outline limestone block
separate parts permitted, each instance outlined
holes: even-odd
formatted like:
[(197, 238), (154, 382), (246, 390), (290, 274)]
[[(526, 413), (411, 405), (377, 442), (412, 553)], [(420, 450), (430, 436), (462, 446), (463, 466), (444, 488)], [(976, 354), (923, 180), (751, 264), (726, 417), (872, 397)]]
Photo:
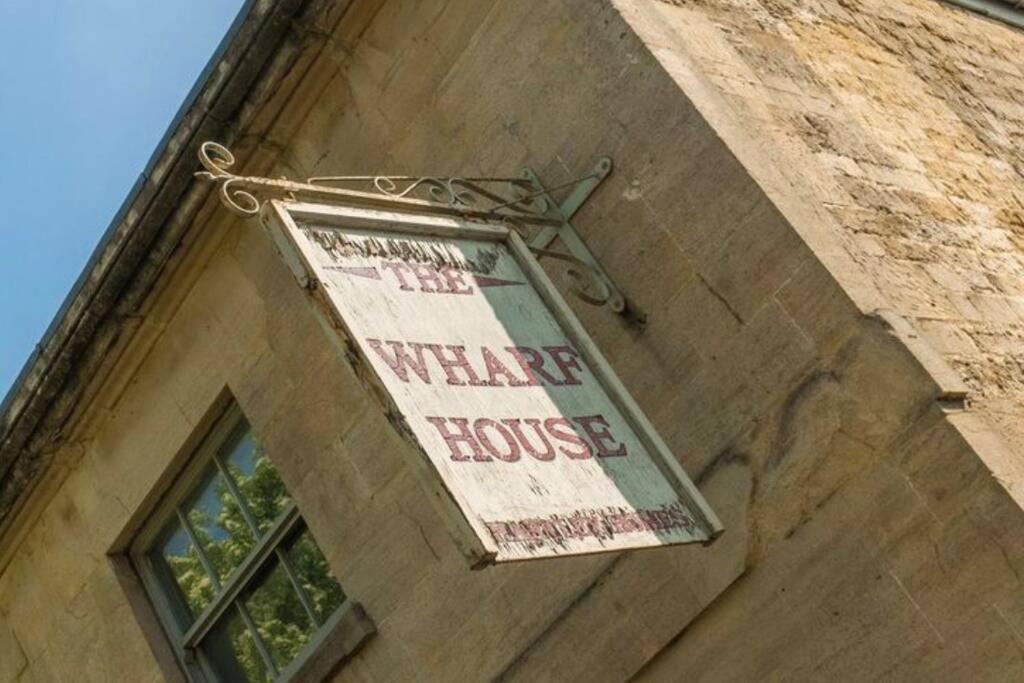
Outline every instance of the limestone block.
[(33, 660), (23, 671), (17, 681), (17, 683), (46, 683), (59, 680), (51, 663), (53, 657), (47, 653), (46, 655)]
[(368, 401), (359, 413), (351, 428), (339, 436), (339, 441), (348, 445), (347, 456), (361, 481), (364, 490), (373, 492), (381, 490), (396, 476), (402, 472), (408, 465), (404, 451), (408, 446), (384, 417), (376, 405)]
[[(337, 521), (334, 531), (328, 530), (324, 549), (332, 568), (347, 591), (365, 606), (372, 619), (383, 622), (430, 568), (444, 556), (457, 554), (457, 549), (445, 532), (437, 514), (421, 506), (411, 509), (419, 511), (426, 509), (431, 516), (418, 516), (413, 512), (406, 512), (413, 500), (426, 498), (420, 484), (407, 469), (376, 495), (371, 506), (364, 509), (357, 519)], [(444, 543), (436, 542), (437, 537), (447, 538)]]
[(977, 353), (979, 347), (972, 340), (971, 336), (963, 330), (963, 325), (944, 321), (921, 320), (918, 324), (922, 333), (928, 341), (936, 350), (945, 355), (971, 355)]
[(602, 264), (626, 295), (642, 306), (660, 300), (669, 292), (675, 292), (682, 286), (693, 270), (677, 237), (665, 229), (657, 218), (656, 211), (642, 196), (644, 190), (638, 181), (627, 181), (631, 168), (616, 169), (617, 176), (600, 189), (611, 206), (587, 206), (579, 213), (578, 225), (587, 226), (588, 244)]
[(462, 55), (480, 27), (487, 21), (490, 14), (500, 8), (493, 0), (486, 1), (472, 0), (447, 0), (435, 20), (435, 25), (444, 27), (444, 39), (436, 41), (437, 49), (448, 58), (449, 62), (454, 62)]
[[(759, 221), (748, 222), (753, 214), (765, 210), (763, 191), (743, 176), (741, 167), (735, 157), (716, 143), (711, 130), (704, 124), (695, 124), (684, 138), (688, 143), (679, 153), (689, 163), (644, 191), (644, 199), (652, 206), (663, 228), (674, 236), (677, 242), (697, 266), (714, 265), (714, 259), (723, 253), (724, 245), (737, 230), (744, 228), (756, 233)], [(722, 202), (709, 204), (710, 197), (722, 197)], [(771, 243), (770, 235), (762, 233), (768, 244), (761, 247), (760, 252)], [(756, 235), (749, 235), (748, 240), (756, 239)]]
[(406, 653), (416, 662), (425, 662), (434, 657), (438, 649), (445, 647), (452, 636), (452, 631), (494, 591), (515, 572), (499, 571), (469, 572), (464, 558), (449, 553), (441, 563), (427, 568), (422, 577), (389, 615), (378, 624), (382, 633), (401, 642)]
[[(704, 114), (721, 118), (703, 87), (725, 96), (736, 118), (757, 130), (756, 139), (779, 157), (777, 164), (798, 192), (806, 187), (808, 200), (823, 204), (837, 221), (836, 240), (870, 268), (870, 274), (899, 312), (909, 318), (987, 320), (1009, 324), (1019, 316), (1019, 307), (1001, 297), (1017, 295), (1010, 284), (993, 293), (990, 274), (998, 271), (1011, 278), (1020, 274), (1019, 259), (1003, 263), (1002, 254), (1020, 252), (1013, 246), (1014, 212), (1001, 209), (1017, 183), (1005, 164), (1019, 164), (1020, 154), (1007, 142), (1007, 132), (1021, 127), (1021, 110), (1010, 94), (1020, 92), (1022, 75), (1001, 66), (1005, 55), (1023, 46), (1019, 32), (946, 7), (938, 11), (925, 2), (860, 2), (854, 12), (833, 2), (803, 6), (800, 11), (755, 1), (743, 16), (714, 5), (671, 7), (675, 2), (654, 3), (658, 9), (650, 13), (628, 2), (619, 3), (665, 69), (700, 95)], [(966, 366), (975, 374), (998, 376), (999, 372), (979, 369), (999, 362), (953, 336), (932, 334), (928, 341), (973, 358)], [(841, 195), (831, 194), (829, 186), (845, 188)], [(847, 287), (852, 283), (842, 272), (836, 274)], [(733, 147), (746, 162), (742, 144)], [(991, 63), (983, 80), (976, 76)], [(890, 30), (896, 21), (902, 30)]]
[(949, 680), (983, 680), (988, 681), (1011, 680), (1024, 675), (1024, 661), (1020, 653), (1021, 639), (1019, 633), (1007, 625), (1003, 615), (997, 606), (991, 605), (974, 617), (942, 644), (916, 647), (885, 673), (894, 680), (925, 680), (943, 678)]
[(854, 408), (841, 383), (830, 373), (818, 372), (811, 375), (789, 394), (777, 413), (767, 420), (750, 451), (758, 473), (758, 491), (757, 540), (765, 547), (787, 537), (814, 515), (814, 511), (872, 462), (876, 452), (849, 431), (847, 414)]
[(726, 300), (742, 319), (747, 320), (753, 317), (767, 297), (779, 289), (809, 256), (809, 250), (787, 223), (783, 222), (775, 209), (766, 203), (761, 203), (734, 225), (732, 234), (724, 240), (719, 251), (698, 269), (714, 289)]
[[(12, 682), (18, 679), (23, 672), (28, 668), (28, 661), (14, 632), (11, 628), (5, 625), (0, 625), (0, 681)], [(6, 614), (0, 611), (0, 615), (6, 622)]]
[[(672, 640), (678, 636), (702, 610), (731, 585), (745, 571), (751, 522), (748, 505), (752, 482), (749, 465), (739, 459), (719, 463), (700, 480), (702, 491), (722, 518), (727, 532), (708, 548), (685, 548), (659, 549), (617, 557), (579, 599), (573, 610), (557, 621), (507, 672), (511, 680), (620, 680), (632, 677)], [(566, 652), (577, 653), (572, 657), (565, 657)]]
[(493, 678), (506, 669), (554, 622), (594, 582), (611, 560), (608, 556), (567, 558), (555, 566), (545, 562), (528, 563), (498, 567), (493, 570), (505, 575), (500, 585), (475, 604), (450, 634), (447, 643), (438, 649), (425, 664), (441, 680), (457, 680), (469, 677)]
[(291, 495), (303, 513), (303, 518), (319, 542), (335, 542), (336, 527), (352, 525), (360, 510), (366, 506), (373, 493), (365, 488), (359, 478), (346, 447), (338, 443), (326, 449), (313, 450), (298, 446), (293, 450), (276, 453), (277, 461), (284, 461), (282, 477)]
[(808, 259), (794, 274), (792, 278), (774, 296), (786, 313), (797, 325), (802, 333), (812, 341), (820, 357), (825, 359), (832, 358), (854, 331), (861, 315), (854, 304), (836, 281), (836, 277), (824, 266), (814, 259)]
[(645, 330), (636, 336), (635, 341), (629, 345), (621, 344), (609, 345), (614, 355), (609, 360), (617, 373), (649, 418), (657, 422), (667, 401), (672, 400), (704, 364), (697, 351), (687, 339), (692, 333), (690, 318), (673, 311), (675, 299), (671, 299), (648, 311), (648, 321)]
[(895, 334), (883, 315), (870, 319), (870, 323), (862, 326), (859, 334), (851, 337), (838, 352), (831, 369), (842, 382), (845, 393), (855, 401), (844, 417), (848, 434), (878, 449), (884, 449), (895, 436), (914, 420), (921, 409), (937, 395), (934, 379), (917, 370), (918, 362), (902, 344), (893, 343)]
[(338, 434), (347, 431), (361, 413), (360, 406), (372, 400), (363, 388), (350, 379), (349, 387), (332, 379), (339, 359), (332, 358), (321, 367), (318, 380), (309, 379), (305, 384), (300, 380), (294, 391), (288, 394), (288, 399), (274, 415), (254, 427), (266, 443), (271, 457), (287, 481), (297, 482), (313, 465), (312, 459), (329, 447), (337, 440)]
[(699, 471), (713, 457), (720, 453), (740, 431), (751, 426), (754, 414), (781, 400), (780, 395), (791, 391), (807, 373), (816, 358), (810, 343), (777, 304), (771, 303), (732, 339), (727, 339), (690, 382), (680, 386), (676, 397), (666, 404), (664, 415), (674, 416), (666, 429), (666, 437), (679, 453), (688, 458), (686, 465)]
[[(928, 619), (879, 556), (877, 531), (884, 526), (873, 515), (873, 510), (892, 510), (892, 524), (899, 526), (922, 518), (919, 512), (908, 519), (907, 510), (913, 511), (915, 503), (913, 492), (883, 468), (865, 472), (820, 506), (807, 521), (762, 560), (674, 645), (664, 651), (644, 672), (643, 680), (674, 680), (690, 676), (706, 680), (746, 680), (791, 677), (803, 680), (876, 679), (904, 655), (908, 645), (940, 641)], [(729, 648), (744, 643), (743, 657), (729, 656)]]
[(49, 634), (55, 611), (41, 611), (37, 606), (49, 604), (62, 607), (60, 602), (55, 602), (48, 594), (48, 589), (55, 581), (40, 568), (38, 540), (34, 538), (35, 544), (23, 544), (18, 556), (5, 569), (3, 575), (2, 595), (4, 599), (4, 624), (17, 632), (18, 644), (28, 662), (36, 662), (46, 650), (50, 639)]

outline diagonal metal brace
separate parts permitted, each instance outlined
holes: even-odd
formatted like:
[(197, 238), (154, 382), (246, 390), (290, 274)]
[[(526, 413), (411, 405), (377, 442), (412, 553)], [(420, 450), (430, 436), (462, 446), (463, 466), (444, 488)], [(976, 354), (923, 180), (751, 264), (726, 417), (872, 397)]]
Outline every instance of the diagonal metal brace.
[(572, 256), (589, 266), (607, 289), (610, 295), (606, 303), (614, 312), (630, 317), (635, 317), (636, 312), (631, 310), (625, 297), (597, 260), (570, 222), (571, 217), (576, 213), (594, 191), (612, 171), (612, 160), (608, 157), (602, 157), (588, 174), (579, 181), (560, 205), (545, 189), (536, 173), (530, 168), (525, 168), (521, 175), (532, 184), (547, 204), (549, 215), (559, 220), (559, 226), (546, 226), (538, 231), (529, 242), (530, 249), (547, 252), (554, 239), (559, 239)]
[[(197, 176), (216, 183), (222, 202), (231, 210), (243, 216), (256, 216), (268, 197), (284, 197), (294, 201), (299, 197), (373, 208), (391, 208), (409, 212), (457, 217), (471, 220), (500, 221), (526, 237), (531, 226), (536, 232), (527, 245), (537, 258), (553, 258), (568, 262), (567, 275), (576, 281), (570, 290), (582, 300), (596, 306), (608, 306), (633, 326), (643, 327), (646, 318), (623, 294), (597, 260), (569, 221), (612, 170), (612, 160), (607, 157), (600, 158), (588, 174), (562, 185), (546, 189), (533, 169), (525, 168), (517, 178), (494, 178), (394, 176), (333, 176), (310, 178), (304, 183), (281, 179), (241, 176), (230, 172), (236, 160), (229, 149), (211, 140), (200, 145), (199, 158), (204, 169)], [(555, 201), (552, 192), (571, 187), (561, 204)], [(561, 241), (561, 249), (548, 248), (556, 239)]]

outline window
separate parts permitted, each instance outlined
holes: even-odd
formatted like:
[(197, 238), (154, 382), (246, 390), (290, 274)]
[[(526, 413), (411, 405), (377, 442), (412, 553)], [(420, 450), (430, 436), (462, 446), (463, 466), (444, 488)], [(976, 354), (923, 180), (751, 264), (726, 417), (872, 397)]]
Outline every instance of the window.
[[(191, 681), (251, 681), (297, 680), (318, 647), (355, 622), (367, 635), (371, 630), (358, 608), (353, 610), (262, 446), (239, 411), (233, 408), (218, 422), (132, 546), (132, 559), (183, 669)], [(344, 641), (353, 649), (363, 639), (348, 633)], [(331, 646), (333, 660), (330, 667), (346, 654)]]

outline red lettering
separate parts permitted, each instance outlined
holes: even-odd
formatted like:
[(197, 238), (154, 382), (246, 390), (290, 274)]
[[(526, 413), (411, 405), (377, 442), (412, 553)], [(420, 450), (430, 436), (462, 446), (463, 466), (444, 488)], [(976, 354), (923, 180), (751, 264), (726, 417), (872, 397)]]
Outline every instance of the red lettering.
[(423, 344), (411, 344), (415, 354), (415, 358), (409, 355), (405, 348), (405, 344), (400, 341), (384, 341), (391, 349), (393, 356), (389, 356), (384, 348), (381, 340), (377, 339), (367, 338), (367, 342), (370, 346), (402, 382), (409, 382), (409, 372), (410, 368), (425, 384), (430, 384), (429, 374), (423, 359)]
[[(549, 461), (554, 459), (555, 455), (555, 451), (553, 446), (541, 427), (541, 420), (534, 418), (521, 419), (506, 419), (501, 421), (512, 431), (518, 441), (531, 457), (541, 461)], [(523, 432), (520, 422), (524, 422), (534, 430), (538, 438), (543, 443), (544, 451), (540, 450), (533, 445)]]
[(529, 380), (529, 386), (537, 386), (541, 384), (537, 379), (537, 375), (553, 386), (558, 386), (562, 383), (543, 369), (544, 359), (540, 352), (535, 349), (528, 347), (506, 347), (506, 351), (512, 354)]
[[(578, 352), (570, 346), (543, 347), (561, 373), (552, 374), (545, 369), (546, 356), (536, 349), (528, 347), (505, 347), (516, 364), (508, 365), (488, 347), (480, 346), (482, 369), (479, 375), (467, 356), (466, 347), (459, 345), (445, 345), (434, 343), (407, 342), (367, 338), (367, 343), (402, 382), (410, 382), (409, 371), (413, 372), (426, 384), (431, 384), (429, 368), (424, 361), (424, 350), (429, 350), (445, 374), (447, 383), (452, 386), (497, 387), (569, 386), (582, 384), (577, 373), (584, 371)], [(513, 370), (517, 366), (524, 374), (518, 375)]]
[(563, 446), (558, 447), (560, 451), (568, 457), (574, 459), (587, 459), (592, 457), (592, 451), (588, 443), (574, 432), (571, 423), (566, 418), (549, 418), (544, 421), (544, 426), (551, 436), (560, 441), (577, 446), (580, 450), (570, 450)]
[(584, 431), (596, 448), (598, 457), (621, 457), (627, 455), (625, 444), (616, 442), (610, 431), (608, 421), (601, 415), (593, 415), (589, 416), (581, 416), (573, 419), (580, 424)]
[[(426, 420), (436, 428), (450, 450), (450, 456), (453, 461), (469, 461), (471, 455), (473, 460), (482, 462), (491, 460), (491, 457), (483, 453), (479, 443), (470, 428), (468, 418), (458, 418), (426, 417)], [(453, 433), (445, 424), (449, 422), (454, 425), (458, 431)], [(469, 450), (469, 455), (460, 452), (460, 445), (465, 445)]]
[(573, 538), (583, 538), (592, 534), (591, 530), (593, 525), (592, 520), (582, 517), (577, 518), (571, 518), (564, 520), (569, 532), (567, 535)]
[[(520, 459), (520, 447), (514, 436), (510, 433), (508, 429), (496, 421), (488, 418), (481, 418), (474, 421), (473, 430), (480, 444), (494, 457), (507, 462), (514, 462)], [(507, 453), (496, 446), (486, 432), (488, 428), (498, 433), (505, 442), (508, 449)]]
[(405, 275), (409, 270), (409, 266), (401, 262), (390, 262), (386, 261), (381, 263), (382, 269), (392, 272), (398, 280), (400, 289), (407, 291), (412, 291), (413, 289), (406, 279)]
[(486, 523), (488, 530), (496, 542), (507, 542), (513, 540), (514, 536), (509, 529), (507, 523), (503, 522), (488, 522)]
[(631, 529), (626, 516), (621, 514), (612, 514), (610, 517), (610, 525), (615, 533), (628, 533)]
[[(447, 345), (443, 347), (438, 344), (425, 344), (424, 346), (432, 352), (438, 363), (446, 375), (447, 384), (455, 386), (465, 386), (466, 382), (459, 378), (455, 371), (460, 370), (466, 374), (469, 386), (486, 386), (473, 369), (465, 355), (465, 347), (458, 345)], [(452, 358), (443, 357), (443, 348), (452, 354)], [(418, 346), (414, 342), (411, 346)]]
[(502, 383), (497, 379), (504, 376), (507, 386), (514, 387), (528, 386), (530, 383), (517, 377), (486, 347), (481, 347), (481, 351), (487, 373), (487, 378), (484, 384), (491, 386), (502, 386)]
[(573, 370), (582, 372), (582, 369), (578, 361), (579, 354), (575, 349), (570, 346), (547, 346), (542, 349), (549, 354), (556, 365), (563, 375), (565, 379), (559, 384), (566, 385), (577, 385), (581, 384), (580, 380), (572, 374)]
[(658, 509), (643, 508), (596, 511), (581, 510), (540, 518), (487, 521), (486, 525), (497, 541), (506, 543), (519, 542), (531, 542), (569, 538), (609, 538), (617, 534), (657, 531), (670, 532), (678, 530), (686, 531), (694, 528), (695, 523), (677, 503), (670, 506), (663, 505)]
[(445, 266), (438, 269), (439, 274), (443, 277), (449, 293), (468, 295), (474, 292), (473, 288), (465, 283), (464, 276), (464, 272), (450, 266)]
[(580, 460), (596, 457), (627, 457), (627, 447), (613, 436), (608, 422), (602, 414), (569, 418), (564, 417), (540, 418), (505, 418), (501, 419), (477, 418), (471, 422), (466, 418), (450, 418), (430, 417), (426, 419), (437, 428), (451, 451), (453, 461), (489, 461), (495, 458), (507, 462), (519, 461), (524, 451), (533, 459), (544, 462), (552, 461), (558, 452), (571, 459)]
[(421, 291), (427, 293), (446, 293), (447, 290), (438, 272), (432, 267), (416, 263), (407, 265), (418, 281)]

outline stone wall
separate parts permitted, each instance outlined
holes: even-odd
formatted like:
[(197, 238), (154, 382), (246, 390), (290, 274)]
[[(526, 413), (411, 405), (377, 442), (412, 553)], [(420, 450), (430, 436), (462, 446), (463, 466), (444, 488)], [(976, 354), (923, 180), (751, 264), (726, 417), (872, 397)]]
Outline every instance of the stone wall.
[[(959, 431), (908, 438), (906, 450), (887, 461), (899, 469), (850, 485), (822, 510), (844, 532), (838, 537), (822, 519), (807, 527), (813, 556), (827, 556), (863, 579), (852, 602), (849, 576), (837, 582), (825, 562), (794, 568), (793, 557), (777, 556), (748, 578), (747, 597), (725, 600), (649, 669), (660, 677), (746, 678), (782, 672), (795, 678), (1014, 678), (1021, 672), (1022, 618), (1016, 597), (1021, 547), (1016, 510), (997, 522), (989, 505), (967, 493), (997, 477), (1019, 502), (1022, 445), (1024, 293), (1022, 156), (1024, 69), (1014, 57), (1024, 50), (1024, 33), (937, 2), (620, 2), (618, 3), (664, 68), (693, 97), (777, 205), (811, 207), (787, 214), (864, 312), (909, 323), (901, 337), (952, 396), (960, 381), (969, 389), (968, 410), (947, 418)], [(728, 657), (738, 643), (756, 643), (747, 657)], [(874, 505), (898, 504), (899, 522)], [(756, 593), (773, 596), (770, 603), (750, 609)], [(916, 460), (934, 470), (924, 481)], [(992, 556), (978, 542), (981, 535), (991, 543)], [(943, 467), (949, 472), (941, 485), (934, 478)], [(780, 634), (776, 640), (759, 638), (766, 630)], [(772, 577), (775, 563), (787, 568)]]
[(678, 48), (692, 58), (729, 106), (783, 162), (777, 166), (825, 208), (837, 227), (836, 237), (883, 292), (893, 309), (914, 321), (917, 330), (948, 360), (972, 391), (972, 402), (992, 419), (1009, 442), (1024, 443), (1024, 250), (1024, 63), (1024, 32), (933, 0), (826, 0), (805, 2), (656, 0), (658, 19), (678, 35)]
[[(922, 677), (951, 671), (1013, 677), (1019, 669), (1024, 610), (1018, 567), (1024, 567), (1024, 538), (1013, 458), (979, 415), (936, 402), (949, 392), (900, 316), (863, 304), (886, 285), (832, 225), (814, 223), (816, 207), (785, 173), (770, 182), (719, 118), (743, 127), (745, 110), (681, 86), (665, 55), (687, 56), (687, 43), (655, 43), (646, 20), (687, 33), (675, 7), (579, 0), (547, 3), (391, 0), (356, 3), (332, 30), (321, 55), (296, 81), (283, 114), (258, 120), (236, 142), (254, 172), (293, 176), (374, 172), (508, 174), (529, 163), (549, 185), (572, 179), (602, 154), (614, 157), (616, 170), (575, 220), (616, 281), (650, 318), (642, 333), (621, 323), (612, 313), (572, 302), (586, 327), (722, 518), (728, 532), (713, 545), (522, 564), (471, 573), (406, 462), (408, 451), (317, 323), (307, 300), (256, 224), (231, 220), (212, 200), (95, 400), (60, 456), (64, 476), (0, 577), (0, 680), (160, 680), (164, 673), (137, 619), (147, 608), (128, 599), (106, 554), (121, 549), (183, 459), (214, 404), (229, 390), (254, 425), (350, 597), (361, 602), (379, 630), (336, 680), (621, 680), (638, 673), (665, 680), (703, 679)], [(711, 24), (710, 10), (701, 9), (693, 36)]]

